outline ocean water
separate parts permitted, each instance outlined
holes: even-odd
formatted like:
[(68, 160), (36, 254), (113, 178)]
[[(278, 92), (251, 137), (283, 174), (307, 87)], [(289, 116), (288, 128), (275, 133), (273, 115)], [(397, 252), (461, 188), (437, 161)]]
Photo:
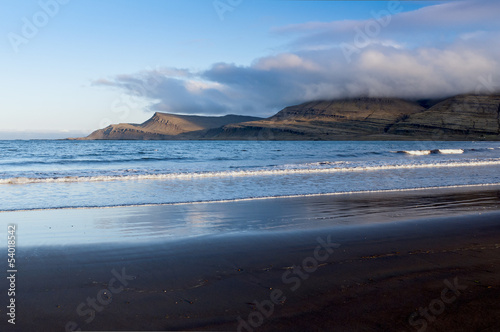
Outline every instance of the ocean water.
[(500, 183), (500, 142), (321, 142), (199, 141), (0, 141), (0, 211), (89, 207), (109, 207), (245, 199), (252, 198), (386, 190), (496, 184)]

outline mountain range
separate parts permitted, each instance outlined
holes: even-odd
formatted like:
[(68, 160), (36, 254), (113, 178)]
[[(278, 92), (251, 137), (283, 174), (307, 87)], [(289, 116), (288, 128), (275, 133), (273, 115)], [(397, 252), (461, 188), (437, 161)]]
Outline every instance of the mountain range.
[(395, 98), (374, 98), (366, 97), (306, 102), (302, 104), (288, 107), (268, 118), (233, 115), (218, 117), (178, 115), (157, 112), (148, 120), (141, 124), (116, 124), (96, 131), (82, 139), (152, 140), (194, 140), (198, 139), (211, 140), (500, 140), (500, 94), (479, 95), (473, 94), (463, 94), (440, 100), (429, 100), (412, 101)]
[(204, 136), (207, 130), (211, 129), (224, 127), (229, 124), (261, 120), (261, 118), (248, 116), (232, 115), (228, 115), (220, 117), (179, 115), (157, 112), (148, 120), (141, 124), (121, 123), (123, 124), (110, 125), (103, 129), (97, 130), (86, 137), (80, 139), (97, 140), (161, 140), (184, 139), (193, 139)]

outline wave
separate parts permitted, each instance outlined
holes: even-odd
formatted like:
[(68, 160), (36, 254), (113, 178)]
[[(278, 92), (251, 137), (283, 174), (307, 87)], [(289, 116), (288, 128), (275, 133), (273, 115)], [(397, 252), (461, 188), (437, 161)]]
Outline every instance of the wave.
[(403, 153), (411, 155), (427, 155), (431, 153), (431, 150), (411, 150), (407, 151), (397, 151), (397, 153)]
[(437, 149), (439, 150), (433, 150), (438, 152), (435, 153), (446, 154), (463, 154), (464, 152), (464, 150), (462, 149)]
[(192, 158), (178, 157), (144, 157), (125, 159), (70, 159), (65, 157), (61, 157), (61, 159), (49, 160), (41, 161), (43, 160), (28, 160), (13, 162), (0, 162), (0, 166), (18, 166), (41, 165), (75, 165), (98, 164), (127, 163), (128, 162), (132, 163), (136, 163), (146, 161), (185, 161), (192, 160)]
[(77, 210), (100, 209), (106, 209), (132, 207), (165, 206), (192, 205), (199, 204), (211, 204), (262, 200), (307, 197), (336, 196), (347, 195), (369, 194), (380, 193), (389, 193), (406, 192), (430, 190), (439, 190), (484, 187), (489, 187), (500, 186), (500, 183), (480, 183), (476, 184), (466, 184), (442, 186), (416, 187), (410, 188), (388, 189), (351, 191), (329, 192), (322, 193), (300, 194), (282, 195), (262, 196), (242, 198), (211, 200), (203, 200), (179, 202), (157, 203), (128, 204), (93, 206), (67, 206), (43, 208), (13, 209), (0, 210), (0, 213), (17, 212), (28, 212), (54, 210)]
[[(108, 153), (91, 153), (72, 156), (64, 155), (47, 159), (41, 159), (42, 156), (30, 155), (29, 158), (24, 157), (13, 161), (9, 158), (4, 161), (0, 159), (0, 166), (17, 166), (21, 167), (43, 165), (41, 166), (54, 165), (58, 166), (63, 165), (73, 166), (74, 165), (87, 165), (135, 163), (165, 162), (188, 161), (197, 160), (197, 157), (189, 156), (155, 155), (150, 153), (150, 151), (139, 151), (132, 154)], [(490, 153), (493, 151), (500, 149), (500, 147), (484, 147), (480, 148), (461, 148), (435, 149), (405, 150), (395, 151), (391, 150), (379, 151), (372, 150), (372, 151), (353, 152), (338, 151), (332, 156), (336, 158), (358, 158), (362, 159), (372, 156), (387, 156), (395, 153), (413, 156), (422, 156), (434, 154), (440, 154), (445, 155), (484, 152)], [(216, 157), (206, 160), (218, 162), (243, 160), (241, 156), (228, 156), (224, 157)]]
[(419, 156), (433, 154), (462, 154), (466, 151), (463, 149), (435, 149), (431, 150), (410, 150), (396, 151), (396, 153), (402, 153), (411, 155), (415, 155)]
[(378, 151), (367, 151), (365, 152), (361, 152), (343, 153), (339, 153), (335, 155), (338, 157), (345, 157), (349, 158), (354, 157), (360, 157), (376, 155), (382, 155), (388, 152)]
[(135, 175), (116, 175), (82, 176), (46, 177), (40, 178), (20, 177), (0, 179), (0, 185), (15, 185), (37, 183), (59, 183), (82, 182), (93, 182), (143, 180), (160, 180), (175, 179), (186, 180), (202, 178), (219, 178), (240, 177), (263, 176), (280, 176), (306, 174), (325, 174), (347, 172), (375, 171), (413, 169), (454, 167), (464, 167), (491, 166), (500, 165), (500, 159), (483, 161), (465, 161), (417, 164), (382, 165), (374, 166), (351, 166), (348, 162), (339, 168), (339, 166), (326, 168), (298, 168), (276, 169), (252, 170), (219, 171), (213, 172), (170, 173), (141, 174)]

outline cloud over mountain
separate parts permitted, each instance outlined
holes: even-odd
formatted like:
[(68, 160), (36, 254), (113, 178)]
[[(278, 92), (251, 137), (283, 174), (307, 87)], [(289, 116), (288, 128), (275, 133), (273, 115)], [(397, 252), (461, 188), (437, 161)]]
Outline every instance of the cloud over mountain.
[(272, 32), (284, 39), (282, 52), (256, 59), (250, 65), (238, 65), (224, 62), (213, 64), (210, 68), (200, 71), (172, 68), (160, 68), (94, 81), (96, 85), (116, 87), (131, 95), (140, 96), (150, 101), (150, 110), (186, 114), (245, 114), (259, 116), (269, 115), (286, 106), (312, 100), (359, 96), (416, 98), (427, 97), (442, 97), (468, 92), (485, 93), (500, 89), (500, 47), (497, 42), (500, 35), (500, 24), (496, 17), (500, 9), (500, 3), (493, 1), (461, 1), (429, 6), (412, 12), (402, 12), (398, 6), (383, 12), (372, 13), (372, 19), (356, 21), (312, 22), (275, 28)]

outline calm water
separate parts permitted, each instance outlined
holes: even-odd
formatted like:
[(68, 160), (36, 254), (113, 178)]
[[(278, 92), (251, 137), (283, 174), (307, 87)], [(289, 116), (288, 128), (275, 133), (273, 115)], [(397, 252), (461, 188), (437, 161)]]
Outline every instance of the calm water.
[(349, 192), (500, 183), (500, 142), (266, 142), (240, 141), (234, 142), (198, 141), (0, 141), (0, 211), (61, 208), (66, 207), (98, 207), (206, 201), (307, 194)]

